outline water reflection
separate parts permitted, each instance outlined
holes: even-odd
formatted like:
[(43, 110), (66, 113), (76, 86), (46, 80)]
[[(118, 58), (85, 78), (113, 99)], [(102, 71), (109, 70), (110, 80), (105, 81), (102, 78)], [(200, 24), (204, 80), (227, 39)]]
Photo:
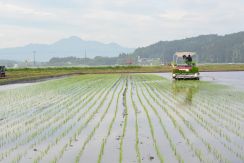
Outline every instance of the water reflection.
[(192, 104), (194, 96), (199, 90), (199, 81), (173, 81), (172, 84), (172, 92), (174, 96), (174, 98), (180, 103), (178, 104), (190, 105)]

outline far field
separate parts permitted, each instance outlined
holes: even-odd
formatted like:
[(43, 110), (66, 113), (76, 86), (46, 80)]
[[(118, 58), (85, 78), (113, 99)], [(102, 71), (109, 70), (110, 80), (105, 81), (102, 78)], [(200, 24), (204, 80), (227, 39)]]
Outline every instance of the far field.
[[(123, 73), (151, 73), (170, 72), (172, 71), (172, 67), (168, 65), (164, 65), (166, 66), (117, 66), (111, 67), (113, 66), (103, 67), (61, 67), (39, 68), (23, 68), (11, 69), (7, 69), (6, 76), (7, 74), (6, 78), (0, 78), (0, 85), (7, 84), (23, 82), (30, 82), (42, 79), (43, 79), (66, 76), (84, 74), (100, 74)], [(200, 72), (213, 71), (244, 71), (244, 64), (219, 64), (215, 65), (213, 64), (211, 65), (199, 65), (199, 68)]]
[(244, 162), (244, 92), (236, 90), (226, 86), (200, 81), (181, 81), (173, 82), (156, 75), (144, 74), (97, 74), (95, 75), (80, 75), (38, 83), (33, 85), (4, 91), (0, 91), (0, 162), (21, 162), (25, 163), (32, 162), (96, 162), (111, 163), (122, 162), (126, 163), (137, 162), (163, 162), (167, 163), (182, 162), (190, 163), (205, 162)]

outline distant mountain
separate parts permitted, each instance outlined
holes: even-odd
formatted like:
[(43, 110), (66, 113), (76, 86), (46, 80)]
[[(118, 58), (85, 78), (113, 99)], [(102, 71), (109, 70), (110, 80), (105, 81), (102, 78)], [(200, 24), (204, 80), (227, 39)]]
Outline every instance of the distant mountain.
[(161, 41), (157, 43), (153, 44), (149, 46), (136, 49), (132, 56), (138, 56), (142, 57), (147, 58), (159, 57), (167, 63), (172, 62), (173, 54), (178, 51), (192, 51), (197, 52), (198, 56), (198, 60), (201, 62), (216, 63), (228, 63), (233, 62), (244, 63), (244, 32), (240, 32), (238, 33), (230, 34), (222, 36), (216, 35), (203, 35), (196, 37), (189, 38), (180, 40), (170, 41)]
[(39, 61), (49, 61), (51, 58), (56, 57), (66, 57), (71, 56), (78, 57), (82, 58), (85, 57), (85, 52), (87, 58), (94, 58), (95, 56), (112, 57), (118, 56), (121, 53), (132, 53), (135, 49), (123, 47), (115, 43), (106, 44), (95, 41), (89, 41), (83, 40), (78, 37), (74, 36), (72, 36), (72, 37), (60, 40), (54, 43), (49, 45), (47, 44), (30, 44), (26, 46), (22, 47), (10, 48), (0, 49), (0, 59), (4, 59), (21, 61), (28, 60), (33, 60), (33, 51), (37, 52), (36, 53), (36, 60)]

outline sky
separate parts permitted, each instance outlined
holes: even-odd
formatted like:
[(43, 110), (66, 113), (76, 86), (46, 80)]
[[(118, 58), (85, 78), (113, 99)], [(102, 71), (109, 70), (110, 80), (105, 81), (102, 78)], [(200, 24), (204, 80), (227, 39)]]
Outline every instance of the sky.
[(15, 47), (26, 45), (30, 43), (51, 43), (63, 38), (73, 36), (77, 36), (85, 40), (94, 40), (106, 43), (115, 42), (123, 46), (136, 48), (149, 45), (162, 40), (172, 40), (179, 39), (206, 34), (218, 34), (222, 35), (242, 31), (244, 31), (244, 0), (150, 0), (0, 0), (0, 48)]

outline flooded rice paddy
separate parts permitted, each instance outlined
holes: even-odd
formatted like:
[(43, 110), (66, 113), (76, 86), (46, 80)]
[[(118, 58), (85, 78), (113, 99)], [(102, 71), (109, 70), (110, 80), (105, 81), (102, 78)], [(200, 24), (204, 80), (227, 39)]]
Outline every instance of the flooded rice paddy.
[(116, 74), (112, 75), (85, 75), (47, 81), (32, 85), (26, 85), (9, 89), (0, 89), (0, 162), (99, 162), (110, 163), (119, 162), (164, 162), (168, 163), (181, 162), (244, 162), (244, 92), (241, 88), (243, 83), (234, 81), (235, 87), (231, 84), (234, 80), (229, 81), (219, 82), (224, 77), (219, 74), (213, 74), (215, 80), (210, 80), (206, 73), (206, 81), (174, 81), (164, 78), (165, 74)]

